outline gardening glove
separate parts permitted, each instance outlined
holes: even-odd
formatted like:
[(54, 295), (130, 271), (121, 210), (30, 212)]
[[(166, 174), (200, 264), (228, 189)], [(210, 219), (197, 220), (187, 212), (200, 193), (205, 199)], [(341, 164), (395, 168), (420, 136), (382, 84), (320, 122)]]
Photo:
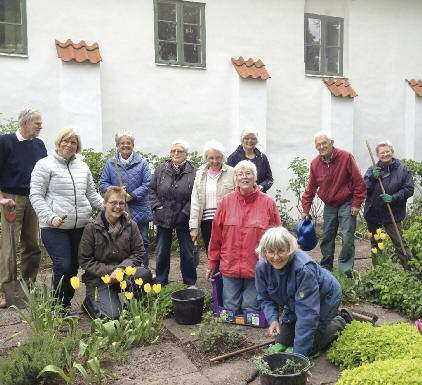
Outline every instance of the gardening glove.
[(293, 347), (287, 347), (285, 351), (287, 353), (293, 353)]
[(380, 196), (386, 204), (387, 203), (391, 203), (393, 199), (391, 195), (384, 193), (385, 194), (380, 194)]
[(287, 347), (284, 345), (280, 343), (275, 343), (277, 344), (272, 344), (268, 347), (267, 352), (269, 354), (280, 352), (284, 352), (285, 351)]
[(379, 178), (380, 176), (381, 168), (378, 166), (374, 166), (372, 169), (372, 173), (374, 177), (375, 178)]

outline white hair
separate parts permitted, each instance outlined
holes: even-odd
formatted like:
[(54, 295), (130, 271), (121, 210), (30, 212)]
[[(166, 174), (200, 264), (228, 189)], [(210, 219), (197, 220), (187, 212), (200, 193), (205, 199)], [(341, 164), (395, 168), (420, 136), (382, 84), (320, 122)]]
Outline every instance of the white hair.
[(244, 130), (243, 128), (240, 138), (241, 145), (243, 142), (244, 138), (248, 135), (249, 135), (253, 134), (256, 138), (258, 144), (258, 132), (255, 128), (250, 126), (251, 127), (246, 127)]
[(124, 131), (118, 131), (115, 136), (115, 140), (116, 146), (117, 146), (122, 138), (125, 137), (129, 138), (129, 139), (132, 143), (133, 146), (134, 144), (135, 139), (134, 137), (131, 133)]
[(18, 122), (21, 128), (25, 123), (26, 123), (34, 120), (41, 117), (41, 113), (37, 110), (34, 109), (30, 107), (24, 107), (20, 112), (18, 116)]
[(333, 140), (332, 135), (329, 131), (325, 130), (320, 130), (314, 134), (314, 141), (319, 137), (324, 136), (328, 138), (326, 139)]
[(378, 154), (380, 146), (381, 147), (389, 147), (392, 153), (393, 152), (394, 154), (394, 149), (391, 143), (392, 142), (386, 141), (381, 141), (383, 142), (379, 142), (376, 147), (376, 153)]
[(236, 175), (238, 171), (242, 169), (244, 170), (248, 170), (252, 171), (254, 178), (255, 183), (257, 179), (257, 169), (254, 163), (248, 160), (242, 160), (234, 167), (234, 171)]
[(189, 145), (187, 141), (181, 139), (177, 139), (171, 143), (171, 147), (176, 146), (174, 145), (179, 145), (183, 147), (186, 152), (187, 153), (189, 149)]
[(203, 158), (205, 162), (207, 157), (207, 152), (211, 150), (215, 150), (221, 153), (223, 157), (223, 161), (225, 158), (225, 151), (224, 147), (221, 143), (214, 139), (211, 140), (206, 142), (203, 149)]
[(266, 251), (287, 251), (289, 254), (291, 259), (298, 248), (297, 239), (285, 228), (281, 226), (279, 227), (274, 227), (267, 230), (261, 238), (258, 246), (256, 249), (257, 254), (260, 256), (260, 259), (266, 261)]

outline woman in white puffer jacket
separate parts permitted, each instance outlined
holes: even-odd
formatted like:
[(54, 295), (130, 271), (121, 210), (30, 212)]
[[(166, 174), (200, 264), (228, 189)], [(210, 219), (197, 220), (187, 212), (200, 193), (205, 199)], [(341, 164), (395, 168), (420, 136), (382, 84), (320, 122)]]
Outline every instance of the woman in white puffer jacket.
[(79, 135), (72, 129), (61, 130), (55, 140), (56, 149), (54, 153), (37, 162), (31, 175), (30, 194), (30, 201), (39, 219), (41, 231), (41, 238), (47, 251), (53, 261), (53, 280), (55, 290), (63, 279), (57, 295), (65, 307), (69, 307), (75, 291), (70, 284), (70, 278), (78, 273), (78, 247), (85, 226), (90, 220), (92, 208), (103, 209), (103, 198), (97, 192), (92, 175), (87, 164), (80, 159), (76, 158), (75, 154), (81, 152), (81, 141)]

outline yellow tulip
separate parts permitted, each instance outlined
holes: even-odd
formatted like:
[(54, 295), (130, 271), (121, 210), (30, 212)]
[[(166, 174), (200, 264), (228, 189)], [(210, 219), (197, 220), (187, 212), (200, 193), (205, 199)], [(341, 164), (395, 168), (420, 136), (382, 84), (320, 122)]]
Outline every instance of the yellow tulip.
[(384, 248), (384, 244), (381, 242), (379, 243), (378, 244), (378, 248), (381, 250), (385, 249)]
[(125, 269), (125, 274), (129, 276), (132, 276), (136, 274), (136, 267), (128, 266)]
[(378, 249), (374, 247), (374, 248), (371, 249), (371, 250), (373, 254), (377, 254), (378, 253)]
[(127, 300), (132, 300), (134, 295), (133, 292), (126, 292), (124, 293)]
[(122, 282), (124, 278), (124, 274), (123, 269), (122, 271), (119, 267), (119, 269), (117, 269), (116, 273), (116, 277), (117, 281)]
[(377, 242), (380, 238), (379, 234), (375, 233), (377, 234), (374, 234), (374, 238)]
[(135, 284), (139, 286), (139, 287), (142, 286), (143, 282), (143, 279), (142, 278), (138, 278), (134, 280)]
[(376, 230), (376, 232), (378, 235), (381, 234), (382, 230), (383, 229), (379, 228)]
[(144, 285), (144, 290), (146, 293), (150, 293), (151, 291), (151, 285), (148, 283)]
[(157, 294), (160, 293), (161, 289), (161, 285), (159, 282), (158, 284), (154, 284), (152, 287), (153, 291)]
[(127, 287), (127, 283), (126, 281), (121, 281), (120, 284), (121, 291), (122, 290), (124, 291)]
[(369, 239), (371, 239), (373, 234), (370, 232), (368, 232), (367, 235)]
[(385, 233), (381, 233), (380, 235), (380, 239), (383, 240), (387, 239), (386, 238), (386, 234)]
[(70, 283), (72, 287), (72, 288), (76, 290), (79, 289), (80, 285), (80, 281), (78, 277), (76, 276), (74, 276), (70, 278)]
[(104, 283), (108, 285), (109, 283), (110, 285), (111, 279), (109, 274), (107, 274), (101, 277), (101, 278)]

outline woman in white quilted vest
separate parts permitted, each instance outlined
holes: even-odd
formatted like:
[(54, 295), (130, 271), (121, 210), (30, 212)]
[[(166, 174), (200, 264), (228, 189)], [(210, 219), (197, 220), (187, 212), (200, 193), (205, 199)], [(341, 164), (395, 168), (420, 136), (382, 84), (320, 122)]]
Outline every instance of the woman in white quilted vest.
[(80, 159), (76, 158), (75, 154), (81, 152), (81, 141), (79, 136), (72, 128), (61, 130), (55, 140), (56, 150), (50, 155), (37, 162), (31, 175), (30, 194), (30, 200), (39, 220), (41, 231), (41, 238), (47, 251), (53, 261), (53, 282), (58, 298), (66, 308), (69, 308), (75, 291), (70, 284), (70, 278), (78, 273), (78, 249), (81, 237), (85, 226), (90, 220), (92, 208), (103, 209), (103, 199), (96, 189), (92, 175), (87, 164)]

